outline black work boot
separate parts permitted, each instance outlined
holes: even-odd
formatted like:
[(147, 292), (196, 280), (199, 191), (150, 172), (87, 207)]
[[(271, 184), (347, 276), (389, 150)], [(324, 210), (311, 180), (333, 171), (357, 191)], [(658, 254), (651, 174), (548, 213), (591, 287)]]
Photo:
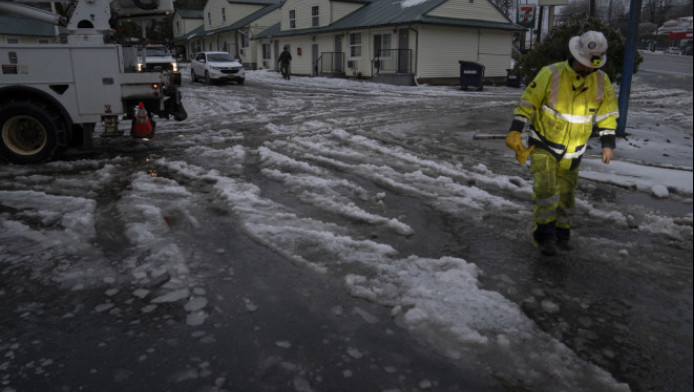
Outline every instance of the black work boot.
[(560, 250), (565, 251), (570, 251), (575, 248), (570, 244), (570, 229), (566, 228), (556, 228), (556, 245)]
[(553, 256), (557, 254), (557, 249), (554, 244), (555, 243), (549, 242), (545, 242), (541, 243), (538, 243), (538, 248), (540, 251), (542, 255), (549, 256)]
[(553, 256), (557, 254), (557, 250), (555, 244), (556, 238), (555, 225), (555, 221), (545, 224), (537, 224), (533, 233), (533, 237), (538, 248), (543, 255), (548, 256)]

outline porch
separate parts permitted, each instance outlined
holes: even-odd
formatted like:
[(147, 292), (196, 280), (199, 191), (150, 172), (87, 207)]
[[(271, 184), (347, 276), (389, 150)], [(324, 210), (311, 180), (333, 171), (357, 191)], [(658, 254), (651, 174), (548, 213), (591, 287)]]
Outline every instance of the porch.
[[(413, 58), (411, 49), (391, 49), (389, 50), (380, 50), (375, 57), (371, 59), (370, 63), (371, 69), (371, 80), (375, 82), (399, 85), (415, 85), (414, 74)], [(314, 75), (329, 77), (348, 77), (348, 70), (354, 68), (347, 59), (344, 52), (322, 52), (315, 63)]]

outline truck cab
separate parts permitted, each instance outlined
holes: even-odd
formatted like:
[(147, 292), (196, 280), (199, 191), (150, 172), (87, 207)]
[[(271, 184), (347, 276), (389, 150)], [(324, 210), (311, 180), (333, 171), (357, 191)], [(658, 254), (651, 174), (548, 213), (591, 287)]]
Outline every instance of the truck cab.
[(172, 55), (168, 48), (164, 45), (147, 45), (139, 51), (137, 68), (139, 72), (166, 72), (169, 76), (170, 81), (177, 86), (181, 86), (181, 76), (176, 59)]

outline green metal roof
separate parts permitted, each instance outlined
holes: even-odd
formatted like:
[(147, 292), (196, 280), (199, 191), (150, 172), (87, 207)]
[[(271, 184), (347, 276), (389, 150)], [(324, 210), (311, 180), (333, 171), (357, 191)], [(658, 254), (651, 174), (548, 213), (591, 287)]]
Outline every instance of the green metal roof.
[(243, 4), (262, 5), (268, 5), (281, 4), (283, 0), (225, 0), (230, 4)]
[[(55, 25), (24, 17), (4, 15), (0, 15), (0, 34), (5, 35), (30, 36), (41, 37), (51, 37), (55, 36)], [(58, 29), (60, 33), (65, 33), (66, 29), (62, 27)]]
[(290, 36), (350, 30), (407, 24), (430, 24), (512, 31), (523, 31), (527, 29), (513, 23), (506, 17), (508, 23), (466, 19), (435, 17), (425, 15), (448, 0), (425, 0), (410, 6), (402, 6), (403, 1), (389, 0), (375, 0), (340, 19), (331, 25), (317, 28), (281, 31), (275, 26), (256, 35), (255, 39), (283, 36)]
[(278, 3), (265, 7), (251, 14), (228, 26), (210, 30), (206, 30), (203, 35), (209, 35), (229, 31), (241, 29), (249, 25), (254, 21), (281, 7), (282, 3), (278, 1)]
[(183, 40), (187, 40), (206, 35), (205, 34), (204, 27), (205, 26), (201, 25), (187, 33), (177, 37), (173, 37), (175, 41)]
[[(228, 3), (240, 4), (267, 5), (234, 23), (231, 25), (209, 30), (205, 30), (203, 25), (187, 33), (180, 36), (174, 37), (174, 40), (185, 40), (203, 36), (211, 35), (229, 31), (241, 29), (249, 25), (256, 20), (281, 7), (283, 0), (227, 0)], [(203, 11), (199, 11), (201, 18), (204, 18)]]

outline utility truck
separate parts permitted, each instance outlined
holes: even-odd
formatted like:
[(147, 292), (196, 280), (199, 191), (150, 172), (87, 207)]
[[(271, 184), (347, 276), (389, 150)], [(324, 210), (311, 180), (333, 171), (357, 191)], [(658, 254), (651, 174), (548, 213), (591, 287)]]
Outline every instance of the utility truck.
[(179, 122), (187, 117), (181, 101), (181, 96), (167, 69), (157, 72), (137, 72), (137, 47), (127, 47), (111, 41), (113, 30), (121, 20), (137, 20), (161, 18), (174, 10), (172, 0), (76, 0), (71, 6), (66, 17), (19, 2), (35, 3), (39, 0), (0, 0), (0, 13), (29, 18), (64, 27), (66, 32), (57, 43), (41, 44), (0, 44), (0, 158), (12, 163), (27, 164), (43, 162), (59, 158), (64, 150), (71, 147), (91, 148), (96, 124), (103, 124), (103, 136), (120, 136), (124, 132), (118, 127), (119, 118), (134, 120), (137, 108), (143, 104), (150, 118), (155, 114), (163, 118), (171, 116)]

